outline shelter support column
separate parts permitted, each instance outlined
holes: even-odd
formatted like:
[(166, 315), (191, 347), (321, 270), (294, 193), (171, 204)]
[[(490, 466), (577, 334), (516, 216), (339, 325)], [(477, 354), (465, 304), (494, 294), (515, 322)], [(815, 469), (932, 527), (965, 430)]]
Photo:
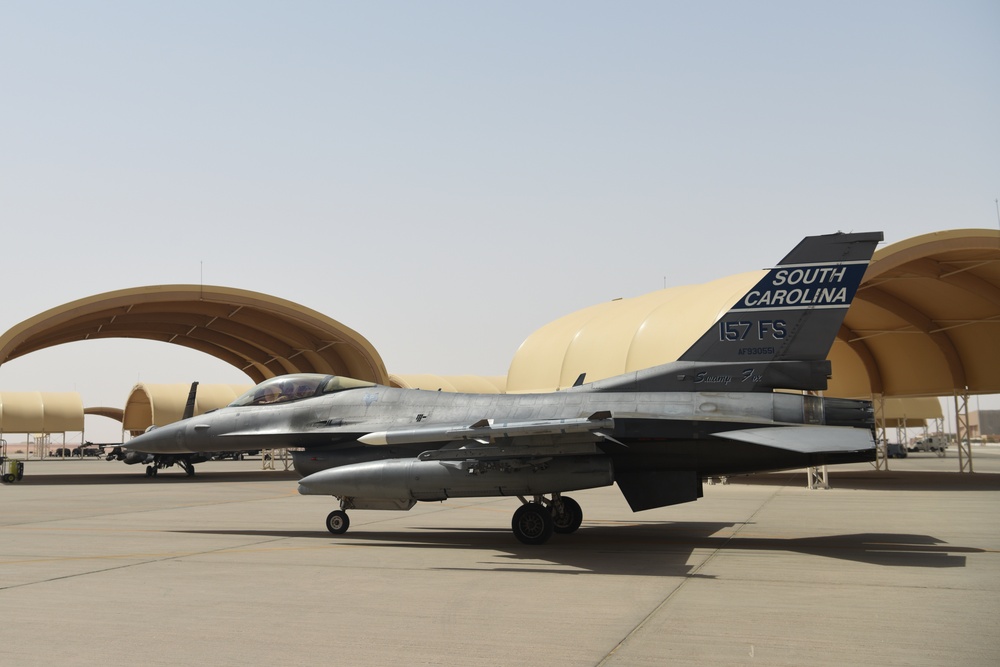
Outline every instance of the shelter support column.
[(807, 468), (807, 487), (810, 489), (830, 489), (827, 466), (823, 466)]
[(974, 472), (973, 467), (971, 448), (968, 409), (969, 395), (965, 393), (960, 394), (956, 392), (954, 398), (956, 421), (956, 438), (958, 451), (959, 473)]
[(872, 465), (877, 470), (888, 470), (887, 443), (887, 437), (885, 419), (885, 398), (883, 394), (879, 393), (872, 395), (872, 402), (874, 411), (876, 435), (876, 458)]
[(896, 428), (896, 437), (898, 445), (901, 447), (904, 453), (908, 450), (908, 426), (906, 416), (904, 415), (897, 421)]

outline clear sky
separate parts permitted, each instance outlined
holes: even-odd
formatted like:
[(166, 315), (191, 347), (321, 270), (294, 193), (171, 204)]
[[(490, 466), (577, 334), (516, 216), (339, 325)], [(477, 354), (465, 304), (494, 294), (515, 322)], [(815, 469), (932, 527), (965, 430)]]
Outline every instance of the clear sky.
[[(149, 284), (201, 282), (265, 292), (314, 308), (367, 336), (393, 373), (503, 374), (523, 338), (553, 319), (594, 303), (767, 267), (806, 234), (883, 229), (888, 243), (946, 228), (996, 228), (1000, 177), (1000, 3), (995, 2), (342, 2), (52, 2), (0, 3), (0, 212), (3, 234), (1, 331), (61, 303), (107, 291)], [(241, 373), (206, 356), (166, 344), (101, 340), (42, 351), (0, 366), (0, 390), (80, 391), (86, 406), (122, 405), (135, 382), (249, 382)], [(87, 418), (90, 439), (117, 437), (111, 420)]]

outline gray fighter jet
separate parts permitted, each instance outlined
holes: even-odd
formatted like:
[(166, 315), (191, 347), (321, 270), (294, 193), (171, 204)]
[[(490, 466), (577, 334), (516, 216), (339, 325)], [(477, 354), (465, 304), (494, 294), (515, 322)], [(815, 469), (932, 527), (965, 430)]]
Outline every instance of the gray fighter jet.
[(289, 447), (300, 475), (299, 493), (335, 496), (340, 504), (325, 520), (330, 533), (343, 534), (349, 527), (348, 509), (409, 510), (418, 501), (439, 501), (456, 497), (517, 496), (522, 503), (511, 519), (515, 537), (526, 544), (544, 544), (553, 533), (573, 533), (584, 518), (579, 504), (563, 493), (617, 483), (633, 511), (692, 501), (702, 496), (702, 480), (706, 477), (875, 460), (872, 403), (816, 396), (826, 388), (831, 371), (827, 355), (882, 234), (877, 232), (807, 237), (745, 294), (676, 362), (588, 383), (583, 375), (571, 389), (543, 394), (501, 395), (460, 394), (387, 387), (345, 377), (303, 374), (274, 377), (256, 386), (227, 407), (150, 431), (125, 443), (127, 449), (160, 455)]

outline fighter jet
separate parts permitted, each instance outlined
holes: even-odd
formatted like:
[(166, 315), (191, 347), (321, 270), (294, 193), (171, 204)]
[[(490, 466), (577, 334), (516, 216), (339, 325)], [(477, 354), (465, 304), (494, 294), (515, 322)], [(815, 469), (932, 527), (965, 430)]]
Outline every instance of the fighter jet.
[[(138, 450), (131, 446), (131, 441), (129, 446), (113, 445), (110, 451), (106, 453), (105, 458), (109, 461), (115, 460), (122, 461), (127, 465), (146, 464), (146, 477), (155, 477), (160, 469), (171, 467), (176, 464), (182, 468), (188, 476), (193, 476), (195, 472), (194, 464), (207, 461), (219, 454), (218, 452), (206, 452), (171, 454), (155, 454)], [(191, 385), (181, 420), (190, 419), (194, 414), (197, 388), (199, 383), (195, 382)]]
[(144, 433), (125, 444), (128, 448), (158, 455), (288, 447), (300, 475), (299, 493), (334, 496), (340, 504), (326, 519), (327, 530), (338, 535), (348, 531), (350, 509), (408, 510), (418, 503), (461, 497), (514, 496), (521, 501), (511, 520), (514, 536), (525, 544), (544, 544), (554, 533), (574, 533), (584, 520), (581, 506), (565, 493), (617, 483), (633, 512), (691, 501), (703, 496), (703, 480), (708, 477), (875, 460), (873, 409), (869, 401), (821, 397), (832, 371), (826, 358), (882, 232), (808, 236), (735, 303), (675, 362), (588, 383), (584, 374), (571, 389), (541, 394), (483, 395), (394, 388), (345, 377), (304, 374), (280, 376), (261, 383), (224, 408)]

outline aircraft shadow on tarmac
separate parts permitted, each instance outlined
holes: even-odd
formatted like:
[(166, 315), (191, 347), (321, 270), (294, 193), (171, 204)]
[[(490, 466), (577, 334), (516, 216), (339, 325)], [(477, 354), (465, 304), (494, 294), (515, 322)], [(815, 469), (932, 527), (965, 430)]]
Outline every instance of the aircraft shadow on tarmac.
[(966, 566), (966, 554), (983, 553), (983, 549), (951, 546), (931, 536), (910, 534), (878, 533), (847, 534), (785, 539), (731, 536), (735, 524), (704, 522), (645, 522), (616, 525), (584, 525), (573, 536), (558, 536), (543, 546), (527, 546), (517, 543), (506, 529), (459, 528), (455, 529), (429, 528), (403, 531), (353, 530), (348, 536), (334, 537), (321, 532), (248, 530), (198, 531), (174, 531), (187, 533), (304, 538), (337, 544), (422, 549), (445, 548), (503, 552), (501, 563), (490, 569), (570, 574), (614, 574), (648, 576), (675, 576), (709, 578), (693, 571), (698, 565), (689, 563), (694, 550), (715, 553), (758, 552), (779, 554), (787, 552), (893, 567), (952, 568)]
[[(990, 473), (979, 473), (973, 474), (953, 472), (925, 471), (898, 471), (894, 470), (882, 471), (872, 470), (868, 471), (830, 471), (829, 476), (831, 489), (860, 490), (934, 491), (981, 491), (1000, 490), (1000, 474)], [(782, 472), (729, 477), (728, 483), (762, 486), (792, 486), (805, 487), (805, 475), (801, 472)]]
[(138, 469), (136, 474), (121, 473), (38, 474), (26, 473), (23, 479), (14, 485), (32, 486), (113, 485), (141, 484), (146, 485), (185, 483), (250, 482), (297, 481), (300, 476), (292, 471), (266, 471), (262, 470), (244, 471), (199, 471), (193, 476), (188, 476), (182, 472), (163, 472), (155, 478), (148, 478)]

